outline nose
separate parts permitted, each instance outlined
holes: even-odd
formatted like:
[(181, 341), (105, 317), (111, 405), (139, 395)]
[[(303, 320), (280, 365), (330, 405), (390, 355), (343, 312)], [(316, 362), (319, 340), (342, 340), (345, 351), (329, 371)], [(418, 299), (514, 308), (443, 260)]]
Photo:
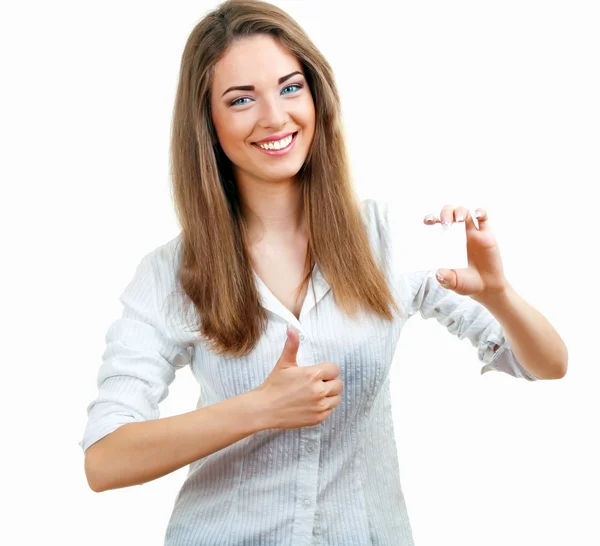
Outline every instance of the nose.
[(267, 128), (279, 128), (286, 124), (289, 118), (285, 105), (285, 101), (280, 98), (282, 97), (267, 97), (262, 102), (259, 125), (262, 127)]

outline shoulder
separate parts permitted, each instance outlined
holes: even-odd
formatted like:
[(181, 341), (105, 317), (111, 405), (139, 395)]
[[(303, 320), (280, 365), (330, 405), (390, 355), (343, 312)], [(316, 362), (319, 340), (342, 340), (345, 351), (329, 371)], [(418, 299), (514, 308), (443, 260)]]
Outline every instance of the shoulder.
[(386, 200), (375, 198), (366, 198), (361, 201), (361, 207), (364, 218), (371, 222), (380, 222), (386, 219), (389, 204)]
[(139, 262), (134, 276), (121, 297), (121, 302), (131, 307), (138, 306), (140, 301), (147, 302), (147, 312), (153, 323), (160, 327), (164, 334), (174, 342), (181, 344), (188, 344), (196, 339), (194, 332), (187, 329), (192, 324), (195, 328), (196, 318), (192, 308), (187, 307), (188, 299), (184, 292), (179, 279), (179, 275), (182, 253), (182, 238), (180, 232), (178, 235), (143, 255)]
[(141, 262), (145, 262), (156, 274), (171, 275), (177, 272), (179, 268), (181, 260), (181, 251), (182, 243), (181, 232), (178, 235), (143, 255)]
[(422, 287), (432, 272), (428, 271), (407, 271), (401, 265), (405, 241), (410, 235), (406, 229), (406, 223), (398, 221), (403, 213), (397, 202), (383, 198), (368, 198), (361, 201), (362, 212), (370, 238), (375, 247), (381, 251), (382, 255), (391, 271), (395, 283), (400, 289), (402, 293), (412, 296)]
[(364, 223), (372, 245), (381, 251), (387, 252), (391, 242), (390, 237), (388, 210), (389, 207), (388, 202), (382, 199), (370, 198), (361, 201), (361, 210)]
[(125, 291), (125, 297), (129, 294), (138, 294), (151, 298), (155, 305), (161, 308), (164, 303), (174, 292), (178, 292), (179, 269), (181, 261), (181, 249), (182, 245), (181, 232), (177, 236), (143, 254), (139, 261), (134, 275)]
[(371, 234), (377, 236), (378, 239), (386, 239), (388, 231), (388, 202), (382, 199), (368, 198), (361, 201), (361, 211), (365, 225)]

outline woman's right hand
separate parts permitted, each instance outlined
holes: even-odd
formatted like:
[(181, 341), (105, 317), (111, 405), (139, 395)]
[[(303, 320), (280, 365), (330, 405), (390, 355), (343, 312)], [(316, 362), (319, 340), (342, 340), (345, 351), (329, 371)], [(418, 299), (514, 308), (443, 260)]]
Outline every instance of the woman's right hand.
[(340, 368), (336, 363), (324, 362), (316, 365), (299, 367), (296, 361), (299, 344), (298, 332), (288, 329), (288, 336), (281, 355), (274, 368), (261, 386), (255, 389), (265, 413), (265, 428), (275, 428), (290, 429), (321, 424), (341, 402), (341, 393), (343, 389), (343, 383), (339, 378)]

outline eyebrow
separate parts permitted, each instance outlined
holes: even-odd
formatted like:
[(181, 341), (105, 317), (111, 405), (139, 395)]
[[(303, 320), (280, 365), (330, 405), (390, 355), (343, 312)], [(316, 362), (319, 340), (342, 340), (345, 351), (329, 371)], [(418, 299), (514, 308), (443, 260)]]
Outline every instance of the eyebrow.
[[(222, 97), (231, 91), (235, 90), (246, 91), (254, 91), (256, 86), (250, 85), (242, 85), (240, 86), (233, 86), (227, 89), (222, 95)], [(293, 76), (298, 74), (302, 75), (301, 71), (295, 71), (287, 75), (283, 76), (278, 79), (278, 83), (279, 85), (283, 83)]]

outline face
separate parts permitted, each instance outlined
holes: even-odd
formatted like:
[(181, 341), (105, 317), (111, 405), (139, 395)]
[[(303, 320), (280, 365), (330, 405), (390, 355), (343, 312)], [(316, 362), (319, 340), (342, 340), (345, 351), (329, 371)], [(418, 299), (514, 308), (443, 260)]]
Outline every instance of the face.
[(312, 96), (299, 61), (272, 37), (267, 35), (254, 35), (234, 43), (223, 58), (215, 65), (211, 90), (211, 102), (212, 118), (221, 147), (232, 163), (237, 181), (264, 181), (272, 183), (292, 180), (302, 166), (307, 156), (315, 131), (315, 110)]

